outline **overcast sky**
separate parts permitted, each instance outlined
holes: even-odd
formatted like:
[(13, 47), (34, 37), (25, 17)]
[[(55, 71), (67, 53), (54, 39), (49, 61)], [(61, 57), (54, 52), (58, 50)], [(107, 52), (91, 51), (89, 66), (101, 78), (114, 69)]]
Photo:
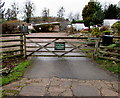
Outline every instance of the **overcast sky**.
[[(28, 0), (34, 3), (35, 5), (35, 9), (34, 16), (41, 16), (42, 10), (45, 8), (49, 8), (50, 12), (50, 16), (57, 16), (57, 12), (60, 7), (63, 6), (65, 10), (65, 16), (66, 18), (71, 11), (73, 14), (80, 13), (80, 14), (82, 13), (82, 9), (83, 9), (86, 4), (87, 6), (87, 4), (89, 0)], [(22, 10), (24, 5), (26, 1), (29, 1), (27, 0), (1, 0), (5, 2), (5, 8), (12, 7), (10, 6), (14, 3), (12, 2), (16, 2), (18, 5), (20, 9), (21, 10)], [(120, 0), (96, 0), (98, 1), (103, 5), (105, 5), (105, 1), (107, 5), (108, 4), (110, 3), (113, 4), (118, 4), (118, 3)]]

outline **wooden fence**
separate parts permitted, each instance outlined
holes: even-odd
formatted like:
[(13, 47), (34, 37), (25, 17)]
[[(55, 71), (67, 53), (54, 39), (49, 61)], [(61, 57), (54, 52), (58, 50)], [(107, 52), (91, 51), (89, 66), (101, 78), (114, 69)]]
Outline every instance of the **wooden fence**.
[[(26, 52), (25, 53), (26, 47), (26, 37), (22, 34), (3, 34), (5, 35), (0, 35), (0, 44), (1, 42), (0, 49), (1, 49), (0, 54), (1, 55), (0, 59), (3, 60), (7, 58), (20, 57), (27, 55), (25, 54)], [(116, 61), (120, 61), (120, 48), (118, 47), (111, 48), (107, 46), (102, 46), (102, 44), (100, 44), (101, 40), (101, 37), (100, 39), (98, 38), (95, 39), (96, 41), (94, 52), (94, 57), (96, 57), (104, 59)], [(120, 37), (113, 37), (113, 38), (115, 42), (113, 43), (120, 43)], [(29, 38), (28, 36), (27, 38)]]
[(3, 34), (5, 35), (0, 35), (0, 41), (1, 45), (0, 46), (0, 51), (1, 49), (0, 53), (1, 57), (0, 55), (0, 60), (3, 60), (7, 58), (20, 57), (24, 55), (24, 46), (23, 42), (24, 38), (23, 34)]
[[(96, 43), (94, 51), (94, 57), (97, 57), (102, 59), (115, 61), (120, 62), (120, 46), (118, 47), (114, 47), (104, 46), (101, 44), (101, 40), (100, 38), (97, 42), (96, 40)], [(119, 43), (120, 45), (120, 37), (113, 37), (113, 43)]]

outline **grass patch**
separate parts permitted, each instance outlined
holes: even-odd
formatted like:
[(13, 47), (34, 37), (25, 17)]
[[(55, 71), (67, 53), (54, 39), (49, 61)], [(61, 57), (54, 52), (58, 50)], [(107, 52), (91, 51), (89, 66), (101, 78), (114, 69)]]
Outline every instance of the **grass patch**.
[(120, 73), (120, 63), (118, 62), (107, 60), (105, 60), (97, 58), (95, 61), (100, 64), (102, 68), (106, 69), (113, 73)]
[(19, 91), (17, 90), (4, 90), (3, 89), (1, 98), (3, 98), (10, 95), (11, 96), (19, 94)]
[[(120, 73), (120, 63), (118, 62), (113, 61), (109, 60), (99, 59), (101, 58), (97, 58), (93, 60), (97, 63), (100, 64), (101, 67), (105, 69), (110, 71), (110, 72), (114, 73), (118, 74), (116, 73)], [(92, 58), (93, 58), (93, 50), (95, 49), (89, 48), (91, 49), (87, 48), (89, 49), (82, 49), (82, 51), (86, 53), (87, 57)]]
[(92, 48), (84, 48), (86, 49), (82, 49), (81, 48), (82, 52), (86, 53), (87, 57), (92, 58), (93, 58), (93, 53), (94, 49)]
[(30, 61), (25, 61), (20, 63), (12, 70), (11, 70), (10, 74), (6, 76), (2, 76), (2, 78), (0, 78), (0, 82), (1, 84), (0, 85), (5, 85), (12, 82), (13, 81), (21, 79), (21, 77), (22, 77), (24, 72), (28, 65), (29, 66), (30, 65)]

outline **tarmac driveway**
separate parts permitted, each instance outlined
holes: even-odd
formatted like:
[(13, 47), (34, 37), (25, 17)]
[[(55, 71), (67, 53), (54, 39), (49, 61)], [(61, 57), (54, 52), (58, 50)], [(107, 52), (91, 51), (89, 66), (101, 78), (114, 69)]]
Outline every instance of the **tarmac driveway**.
[(114, 76), (108, 72), (100, 68), (99, 65), (93, 62), (88, 58), (84, 57), (65, 57), (61, 58), (55, 57), (34, 57), (31, 59), (32, 65), (32, 66), (28, 68), (24, 75), (25, 78), (53, 78), (51, 77), (66, 78), (76, 79), (87, 80), (117, 80), (117, 77)]

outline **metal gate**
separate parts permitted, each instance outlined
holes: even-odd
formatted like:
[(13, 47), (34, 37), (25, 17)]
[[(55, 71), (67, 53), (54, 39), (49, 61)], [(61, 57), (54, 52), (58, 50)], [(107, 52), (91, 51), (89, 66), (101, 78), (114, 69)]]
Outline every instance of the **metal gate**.
[(81, 48), (85, 47), (88, 39), (87, 37), (25, 37), (25, 56), (27, 57), (31, 56), (46, 57), (85, 57), (86, 55), (81, 52)]

